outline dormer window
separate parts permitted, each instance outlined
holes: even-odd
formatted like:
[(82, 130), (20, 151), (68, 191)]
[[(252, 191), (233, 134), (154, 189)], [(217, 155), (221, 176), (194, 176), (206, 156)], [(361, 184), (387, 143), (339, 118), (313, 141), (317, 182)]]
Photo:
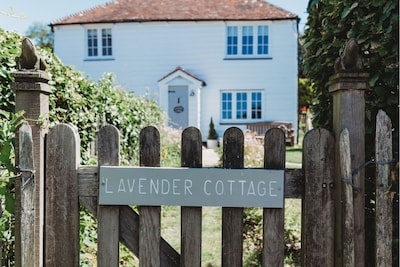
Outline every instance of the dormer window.
[(87, 29), (87, 57), (90, 59), (95, 59), (99, 58), (99, 59), (112, 57), (112, 32), (110, 28), (106, 28), (102, 29)]
[(231, 26), (227, 26), (226, 35), (226, 54), (227, 58), (261, 58), (269, 55), (269, 40), (268, 25), (233, 25)]

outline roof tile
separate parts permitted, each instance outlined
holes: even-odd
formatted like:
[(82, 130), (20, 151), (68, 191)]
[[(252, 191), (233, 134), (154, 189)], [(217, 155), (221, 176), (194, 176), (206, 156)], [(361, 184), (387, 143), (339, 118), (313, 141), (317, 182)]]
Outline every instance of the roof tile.
[(179, 21), (202, 20), (268, 20), (297, 19), (298, 16), (283, 9), (268, 3), (263, 0), (114, 0), (107, 3), (68, 16), (51, 22), (51, 26), (60, 25), (90, 23), (106, 23), (142, 21)]

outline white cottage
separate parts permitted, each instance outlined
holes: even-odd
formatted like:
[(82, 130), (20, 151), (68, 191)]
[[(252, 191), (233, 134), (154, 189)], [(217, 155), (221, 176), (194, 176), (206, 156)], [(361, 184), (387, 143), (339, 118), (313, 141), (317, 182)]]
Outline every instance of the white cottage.
[(228, 127), (235, 126), (244, 129), (252, 124), (265, 122), (282, 121), (291, 123), (294, 129), (297, 129), (298, 19), (296, 15), (261, 0), (116, 0), (66, 17), (51, 23), (55, 36), (54, 51), (65, 64), (73, 65), (95, 79), (100, 78), (104, 72), (114, 72), (119, 84), (138, 95), (150, 94), (158, 96), (159, 103), (176, 127), (194, 126), (200, 128), (204, 141), (207, 137), (209, 124), (211, 116), (220, 136)]

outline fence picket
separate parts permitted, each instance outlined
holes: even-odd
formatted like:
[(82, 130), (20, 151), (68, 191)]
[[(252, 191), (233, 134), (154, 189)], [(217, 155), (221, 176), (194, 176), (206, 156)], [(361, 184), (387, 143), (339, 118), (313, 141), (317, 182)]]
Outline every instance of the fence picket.
[[(201, 236), (202, 218), (202, 207), (181, 207), (181, 266), (201, 266), (201, 244), (202, 240)], [(184, 130), (182, 134), (182, 140), (181, 149), (182, 153), (181, 158), (181, 167), (202, 168), (202, 139), (200, 131), (196, 128), (190, 127)]]
[(51, 128), (47, 137), (46, 152), (46, 171), (45, 175), (46, 189), (45, 238), (45, 266), (79, 266), (79, 255), (80, 251), (79, 232), (79, 215), (78, 184), (77, 173), (80, 157), (80, 142), (78, 134), (72, 126), (65, 124), (61, 124)]
[[(243, 208), (222, 208), (222, 267), (238, 267), (242, 266), (243, 244)], [(244, 136), (242, 130), (235, 127), (231, 127), (225, 131), (223, 138), (223, 168), (228, 168), (239, 169), (244, 167)]]
[[(161, 206), (139, 206), (139, 213), (140, 214), (139, 221), (139, 265), (142, 267), (160, 267), (160, 257), (161, 221)], [(140, 133), (140, 166), (155, 167), (160, 167), (160, 135), (157, 129), (151, 125), (142, 129)]]
[[(283, 266), (284, 262), (284, 209), (269, 209), (265, 208), (263, 211), (263, 249), (262, 262), (263, 266)], [(272, 128), (265, 133), (264, 154), (264, 169), (285, 169), (285, 133), (280, 128)]]
[[(324, 129), (314, 129), (306, 134), (303, 143), (303, 166), (305, 178), (305, 195), (303, 200), (302, 217), (302, 248), (303, 266), (324, 266), (328, 267), (334, 265), (334, 182), (335, 143), (332, 134)], [(341, 185), (335, 185), (336, 187)]]
[(21, 230), (20, 228), (21, 236), (21, 266), (34, 266), (34, 232), (35, 218), (34, 209), (35, 198), (34, 173), (26, 170), (34, 170), (33, 147), (32, 130), (28, 122), (24, 122), (19, 129), (19, 165), (20, 169), (25, 170), (21, 174), (20, 186), (17, 188), (21, 188), (20, 199), (21, 197)]
[[(98, 228), (98, 266), (105, 267), (119, 266), (119, 206), (105, 206), (99, 205), (97, 210)], [(98, 166), (115, 166), (119, 165), (119, 143), (119, 130), (114, 126), (110, 125), (106, 125), (99, 130), (98, 139)]]
[(343, 234), (344, 232), (343, 241), (343, 266), (350, 267), (355, 266), (354, 249), (354, 216), (353, 193), (353, 184), (351, 164), (350, 140), (348, 131), (346, 127), (340, 134), (339, 147), (340, 168), (342, 180), (344, 181), (343, 191), (343, 217), (344, 221)]
[(390, 162), (392, 159), (392, 124), (390, 119), (384, 111), (380, 110), (377, 115), (376, 126), (376, 139), (375, 143), (376, 151), (375, 159), (377, 163), (376, 170), (376, 239), (376, 266), (392, 266), (392, 196), (390, 192)]

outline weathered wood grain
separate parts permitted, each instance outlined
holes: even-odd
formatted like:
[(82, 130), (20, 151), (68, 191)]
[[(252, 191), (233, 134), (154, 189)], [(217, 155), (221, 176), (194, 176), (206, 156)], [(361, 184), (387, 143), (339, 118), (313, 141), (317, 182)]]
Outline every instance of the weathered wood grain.
[[(284, 209), (269, 209), (265, 208), (263, 211), (263, 244), (262, 263), (264, 267), (270, 266), (283, 267), (284, 261)], [(285, 165), (285, 133), (280, 129), (276, 128), (272, 128), (265, 133), (264, 154), (264, 169), (284, 169)]]
[[(99, 205), (97, 210), (98, 228), (98, 253), (97, 258), (99, 267), (106, 267), (119, 266), (119, 206), (105, 206)], [(111, 125), (106, 125), (99, 130), (98, 139), (98, 166), (118, 166), (120, 161), (119, 151), (120, 139), (120, 135), (118, 129)]]
[(79, 266), (79, 254), (80, 250), (79, 235), (79, 212), (78, 189), (77, 173), (80, 157), (79, 149), (80, 143), (78, 134), (72, 126), (65, 124), (61, 124), (51, 128), (47, 137), (46, 156), (46, 206), (45, 221), (46, 225), (45, 234), (45, 266)]
[(343, 234), (344, 232), (343, 241), (343, 262), (344, 266), (350, 267), (355, 266), (354, 251), (354, 218), (353, 195), (352, 172), (351, 159), (350, 146), (349, 133), (346, 127), (341, 133), (339, 143), (339, 148), (340, 168), (342, 180), (344, 182), (343, 193), (343, 202), (344, 200), (343, 209), (343, 215), (344, 223)]
[(303, 145), (303, 165), (305, 177), (305, 195), (303, 200), (302, 217), (302, 248), (303, 266), (320, 266), (331, 267), (334, 263), (334, 192), (334, 187), (335, 147), (334, 137), (327, 130), (321, 129), (314, 129), (305, 135)]
[[(35, 245), (34, 236), (35, 228), (34, 230), (35, 220), (35, 201), (34, 170), (33, 147), (32, 132), (31, 128), (26, 121), (19, 129), (19, 166), (22, 171), (21, 173), (20, 186), (17, 188), (20, 188), (21, 206), (21, 226), (20, 230), (21, 240), (21, 265), (27, 267), (34, 266), (35, 261), (34, 257)], [(32, 169), (32, 172), (27, 171)]]
[[(149, 207), (151, 206), (140, 206), (139, 209), (139, 265), (142, 267), (159, 267), (161, 264), (160, 259), (161, 221), (161, 207), (157, 206)], [(140, 166), (153, 167), (160, 167), (160, 135), (158, 131), (155, 127), (149, 126), (142, 129), (140, 133)]]
[[(49, 96), (51, 92), (51, 87), (47, 84), (51, 77), (47, 72), (41, 71), (16, 71), (11, 74), (16, 79), (11, 85), (12, 90), (15, 91), (15, 112), (24, 111), (24, 119), (29, 122), (32, 129), (33, 147), (34, 152), (35, 186), (34, 213), (35, 211), (34, 230), (35, 228), (34, 236), (35, 240), (34, 253), (35, 266), (44, 266), (44, 232), (45, 194), (44, 190), (45, 142), (45, 136), (48, 130)], [(15, 267), (23, 267), (21, 264), (21, 243), (20, 230), (21, 226), (20, 209), (20, 197), (19, 180), (16, 181), (15, 204)], [(38, 118), (42, 118), (44, 123), (38, 123)], [(18, 147), (18, 138), (16, 138), (16, 147)], [(18, 154), (16, 157), (18, 161)], [(18, 153), (18, 149), (15, 151)]]
[[(355, 168), (362, 165), (365, 161), (365, 91), (368, 87), (368, 73), (353, 72), (355, 73), (338, 73), (330, 78), (330, 85), (329, 89), (333, 96), (333, 130), (336, 140), (339, 140), (342, 129), (347, 128), (349, 132), (351, 157), (351, 165)], [(353, 190), (353, 198), (354, 208), (357, 212), (354, 213), (355, 258), (355, 266), (366, 266), (365, 259), (366, 259), (365, 250), (365, 172), (362, 168), (353, 178), (353, 182), (358, 191)], [(337, 155), (336, 160), (336, 177), (335, 182), (337, 185), (335, 189), (336, 193), (335, 221), (335, 266), (339, 267), (343, 266), (343, 239), (343, 204), (343, 189), (340, 174), (339, 159)], [(336, 145), (336, 150), (338, 150), (338, 141)]]
[[(202, 207), (181, 207), (181, 266), (186, 266), (201, 267), (201, 249), (202, 237), (201, 233), (202, 229)], [(202, 140), (201, 133), (197, 128), (189, 127), (184, 130), (182, 134), (181, 154), (181, 167), (202, 168)]]
[[(228, 208), (222, 207), (222, 267), (236, 267), (242, 266), (243, 244), (243, 208)], [(235, 127), (231, 127), (225, 131), (223, 138), (223, 168), (228, 168), (239, 169), (244, 167), (244, 136), (242, 130)]]
[(387, 267), (392, 266), (392, 194), (390, 191), (391, 182), (390, 178), (391, 172), (391, 166), (389, 162), (392, 160), (392, 124), (390, 119), (384, 111), (380, 110), (377, 115), (376, 126), (376, 133), (375, 148), (376, 146), (375, 158), (377, 163), (376, 170), (376, 228), (375, 232), (376, 244), (376, 265), (374, 266)]

